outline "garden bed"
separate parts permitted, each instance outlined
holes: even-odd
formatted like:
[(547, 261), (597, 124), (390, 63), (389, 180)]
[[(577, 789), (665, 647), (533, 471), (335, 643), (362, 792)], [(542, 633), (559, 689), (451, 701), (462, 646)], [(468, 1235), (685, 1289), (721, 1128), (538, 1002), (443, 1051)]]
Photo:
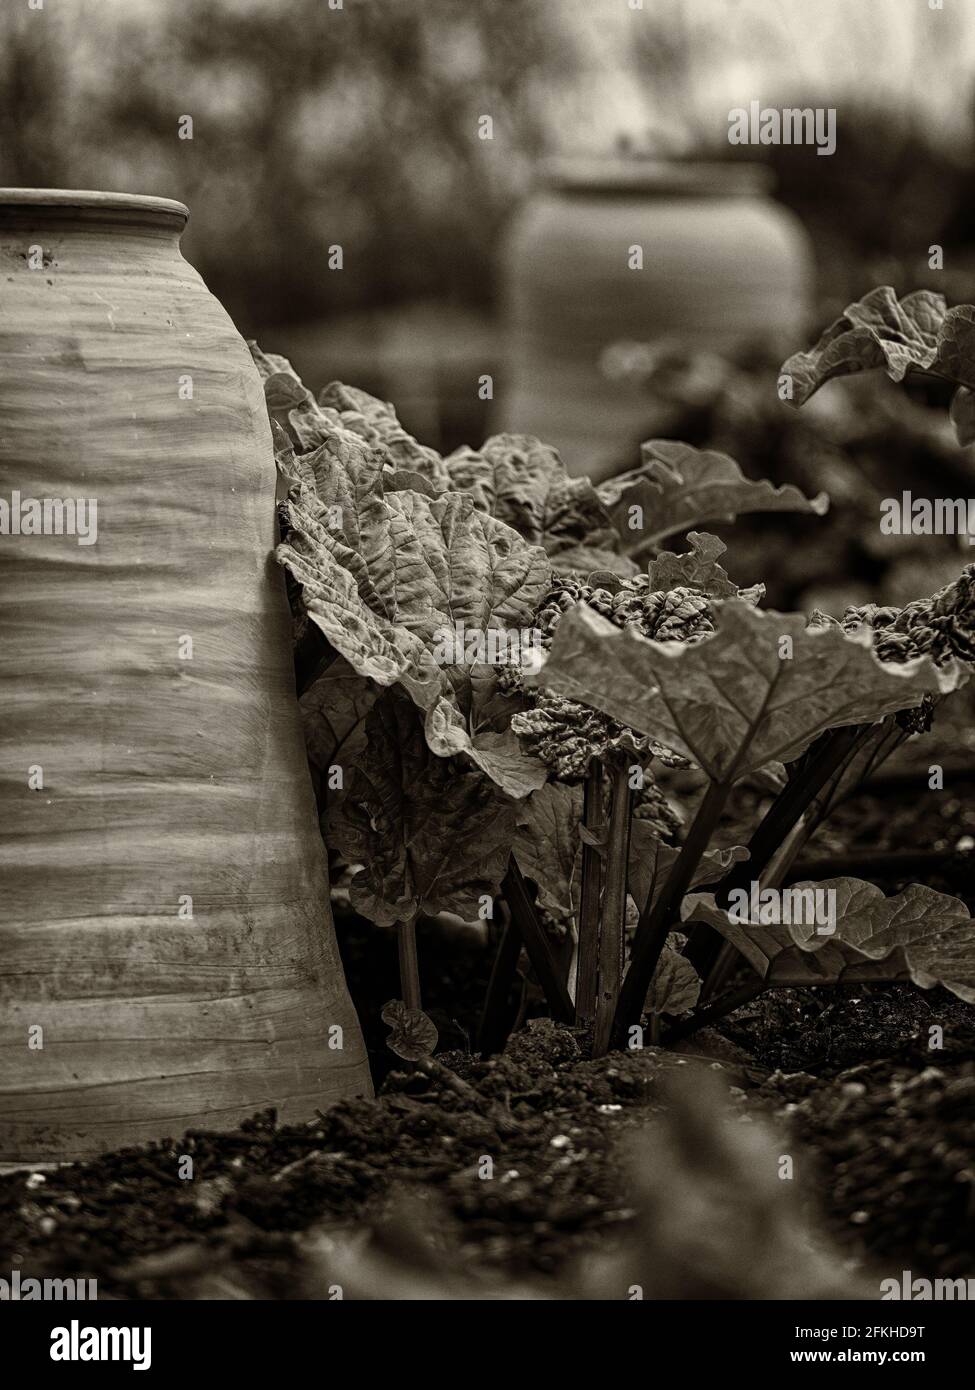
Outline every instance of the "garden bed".
[[(771, 1116), (804, 1177), (802, 1203), (814, 1221), (819, 1208), (836, 1249), (858, 1269), (953, 1277), (970, 1274), (975, 1156), (968, 1116), (975, 1096), (975, 1014), (969, 1009), (964, 1041), (937, 1065), (890, 1030), (900, 1054), (820, 1077), (656, 1051), (581, 1061), (569, 1031), (548, 1023), (519, 1036), (502, 1059), (480, 1063), (459, 1053), (444, 1056), (475, 1089), (470, 1100), (422, 1077), (397, 1074), (377, 1101), (341, 1103), (317, 1125), (276, 1130), (266, 1115), (228, 1134), (198, 1133), (38, 1176), (8, 1175), (0, 1185), (7, 1264), (33, 1274), (97, 1276), (101, 1297), (328, 1296), (308, 1261), (305, 1240), (377, 1232), (381, 1249), (389, 1240), (389, 1222), (408, 1274), (419, 1279), (425, 1258), (456, 1267), (472, 1285), (501, 1290), (528, 1281), (557, 1297), (581, 1260), (618, 1253), (639, 1222), (638, 1200), (619, 1154), (620, 1141), (664, 1104), (660, 1082), (677, 1073), (718, 1070), (734, 1087), (733, 1103), (742, 1117)], [(854, 1006), (854, 1016), (882, 1047), (889, 1007), (877, 997)], [(731, 1203), (754, 1200), (731, 1172), (713, 1171)], [(175, 1175), (179, 1155), (192, 1153), (197, 1179), (182, 1183)], [(674, 1181), (673, 1200), (682, 1199), (678, 1175), (667, 1168), (660, 1180)], [(492, 1181), (478, 1175), (486, 1154), (495, 1164)], [(716, 1036), (696, 1046), (725, 1052)], [(700, 1296), (692, 1284), (670, 1296)]]
[[(821, 1219), (835, 1252), (872, 1280), (906, 1268), (923, 1277), (970, 1276), (975, 1217), (975, 1010), (944, 991), (895, 985), (771, 991), (675, 1051), (654, 1048), (584, 1060), (585, 1038), (540, 1018), (514, 1037), (503, 1057), (480, 1061), (460, 1047), (438, 1056), (473, 1091), (458, 1094), (442, 1075), (393, 1070), (377, 1100), (342, 1103), (310, 1126), (277, 1129), (265, 1115), (228, 1134), (196, 1133), (37, 1175), (10, 1174), (0, 1179), (1, 1263), (33, 1273), (97, 1275), (101, 1296), (326, 1296), (320, 1263), (309, 1257), (325, 1237), (361, 1241), (371, 1231), (384, 1251), (392, 1228), (395, 1254), (422, 1283), (427, 1256), (489, 1292), (527, 1284), (560, 1297), (586, 1263), (621, 1250), (640, 1223), (639, 1203), (621, 1141), (667, 1109), (686, 1075), (714, 1074), (732, 1088), (732, 1113), (771, 1123), (797, 1161), (799, 1206), (814, 1230)], [(428, 1008), (448, 1044), (475, 1030), (490, 952), (469, 938), (444, 938), (431, 923), (420, 934)], [(393, 942), (348, 913), (337, 923), (345, 960), (372, 1053), (398, 1065), (384, 1047), (379, 1010), (396, 979)], [(864, 793), (846, 807), (843, 829), (848, 852), (917, 849), (917, 811), (909, 797)], [(972, 785), (941, 794), (934, 839), (954, 844), (972, 829)], [(947, 861), (945, 890), (971, 894), (973, 886)], [(732, 1171), (721, 1174), (730, 1201), (753, 1200)], [(193, 1155), (194, 1181), (178, 1179), (177, 1155)], [(944, 1028), (944, 1048), (928, 1049), (931, 1023)], [(659, 1177), (680, 1200), (680, 1176), (667, 1170)], [(477, 1176), (485, 1155), (494, 1162), (492, 1179)], [(886, 836), (873, 839), (882, 807)]]

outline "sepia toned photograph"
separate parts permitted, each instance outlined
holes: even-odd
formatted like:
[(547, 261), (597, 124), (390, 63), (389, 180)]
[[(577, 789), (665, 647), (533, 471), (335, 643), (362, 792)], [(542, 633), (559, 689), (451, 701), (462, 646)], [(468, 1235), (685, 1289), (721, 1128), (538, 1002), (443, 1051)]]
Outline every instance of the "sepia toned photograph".
[[(148, 0), (3, 0), (0, 6), (0, 1301), (0, 1325), (38, 1365), (115, 1362), (172, 1376), (218, 1302), (227, 1327), (312, 1354), (346, 1322), (341, 1310), (296, 1319), (285, 1303), (659, 1302), (640, 1332), (700, 1340), (720, 1371), (729, 1340), (762, 1343), (741, 1369), (819, 1363), (949, 1366), (975, 1293), (975, 4), (965, 0)], [(221, 1353), (248, 1365), (248, 1344), (227, 1331)]]

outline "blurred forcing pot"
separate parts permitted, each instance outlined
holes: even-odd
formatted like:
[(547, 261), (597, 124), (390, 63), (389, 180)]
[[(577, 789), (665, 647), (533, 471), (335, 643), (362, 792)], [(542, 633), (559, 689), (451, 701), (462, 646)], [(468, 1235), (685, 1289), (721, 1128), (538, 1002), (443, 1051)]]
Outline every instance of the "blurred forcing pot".
[(613, 360), (625, 360), (628, 346), (671, 340), (693, 349), (726, 351), (758, 338), (800, 341), (809, 309), (812, 277), (811, 251), (799, 221), (769, 197), (770, 177), (762, 165), (658, 163), (632, 158), (607, 161), (561, 160), (547, 166), (545, 182), (513, 221), (502, 257), (505, 336), (504, 379), (497, 427), (537, 435), (560, 450), (570, 471), (597, 477), (637, 461), (626, 449), (647, 436), (652, 408), (640, 384), (614, 379)]
[(168, 200), (115, 194), (8, 190), (0, 197), (0, 1162), (72, 1158), (198, 1126), (229, 1127), (258, 1109), (274, 1106), (283, 1120), (312, 1118), (317, 1107), (370, 1090), (363, 1043), (338, 960), (328, 896), (327, 873), (298, 720), (284, 579), (273, 562), (275, 470), (261, 384), (244, 342), (178, 248), (187, 209)]

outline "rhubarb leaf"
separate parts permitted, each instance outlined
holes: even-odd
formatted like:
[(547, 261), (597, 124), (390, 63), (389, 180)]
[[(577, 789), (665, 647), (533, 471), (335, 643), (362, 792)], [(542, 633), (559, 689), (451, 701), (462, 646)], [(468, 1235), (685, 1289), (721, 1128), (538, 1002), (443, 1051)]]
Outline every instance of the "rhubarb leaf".
[(946, 693), (965, 679), (956, 662), (937, 667), (927, 656), (901, 663), (881, 663), (873, 653), (869, 632), (848, 634), (836, 627), (807, 627), (804, 615), (760, 611), (740, 600), (714, 601), (716, 632), (692, 643), (654, 642), (629, 628), (622, 630), (581, 604), (573, 605), (559, 621), (546, 662), (538, 675), (525, 678), (600, 711), (692, 760), (715, 782), (727, 784), (770, 763), (792, 761), (825, 729), (851, 724), (871, 723), (896, 710), (915, 707), (926, 693)]
[(975, 387), (975, 306), (966, 304), (947, 310), (940, 328), (937, 354), (933, 370), (968, 389)]
[[(411, 489), (385, 491), (383, 453), (344, 428), (334, 427), (325, 442), (298, 461), (305, 471), (282, 508), (287, 533), (276, 554), (298, 584), (309, 617), (359, 674), (386, 686), (400, 681), (427, 716), (427, 736), (434, 751), (445, 757), (464, 752), (516, 797), (545, 782), (544, 768), (522, 752), (496, 699), (497, 667), (466, 660), (463, 648), (445, 656), (444, 639), (458, 630), (487, 640), (492, 633), (529, 630), (552, 573), (543, 551), (528, 544), (505, 524), (476, 510), (471, 496), (453, 493), (432, 497)], [(494, 713), (487, 719), (482, 710), (491, 704)]]
[[(684, 900), (683, 919), (708, 922), (730, 941), (769, 985), (804, 985), (909, 980), (925, 989), (940, 984), (968, 1003), (975, 1003), (975, 924), (961, 900), (916, 883), (889, 899), (873, 884), (851, 878), (838, 878), (817, 883), (801, 882), (777, 893), (782, 906), (775, 915), (804, 920), (766, 924), (762, 919), (766, 914), (757, 902), (736, 921), (716, 906), (713, 895), (692, 895)], [(834, 894), (834, 931), (822, 931), (813, 921), (813, 895), (818, 891)]]
[(899, 301), (892, 287), (884, 286), (873, 290), (861, 300), (852, 304), (823, 334), (811, 350), (794, 354), (782, 366), (782, 375), (792, 379), (794, 390), (791, 400), (794, 405), (801, 405), (824, 384), (835, 377), (881, 367), (896, 381), (901, 381), (911, 367), (928, 369), (938, 357), (939, 335), (945, 320), (946, 304), (944, 296), (926, 290), (914, 292)]
[(601, 577), (610, 576), (617, 579), (629, 579), (640, 573), (638, 564), (624, 554), (602, 548), (579, 544), (559, 550), (553, 558), (553, 567), (558, 573), (579, 576), (592, 582), (592, 577), (597, 575)]
[(381, 691), (377, 686), (357, 673), (343, 657), (337, 657), (299, 699), (307, 754), (320, 809), (340, 799), (353, 767), (365, 746), (365, 719)]
[(534, 881), (538, 888), (538, 905), (556, 922), (569, 928), (576, 924), (581, 876), (581, 850), (580, 825), (582, 817), (583, 795), (581, 787), (572, 787), (553, 781), (538, 789), (519, 806), (517, 814), (517, 830), (513, 850), (524, 875)]
[(381, 1012), (381, 1019), (392, 1030), (386, 1042), (391, 1051), (405, 1060), (416, 1062), (432, 1055), (436, 1047), (439, 1035), (436, 1026), (422, 1009), (409, 1009), (402, 1000), (391, 1000), (386, 1003)]
[(344, 797), (327, 818), (326, 837), (353, 864), (363, 865), (351, 882), (350, 897), (355, 908), (380, 925), (413, 919), (418, 913), (454, 912), (467, 920), (475, 920), (485, 898), (495, 897), (508, 863), (515, 830), (515, 805), (486, 776), (433, 753), (424, 737), (420, 713), (401, 691), (385, 691), (365, 719), (366, 743)]
[(792, 394), (786, 397), (794, 406), (802, 406), (820, 387), (833, 378), (880, 367), (894, 380), (900, 382), (911, 368), (953, 381), (960, 386), (949, 411), (959, 442), (965, 445), (975, 440), (975, 421), (971, 398), (975, 382), (975, 306), (962, 305), (948, 310), (944, 296), (927, 290), (916, 291), (899, 300), (891, 286), (879, 287), (851, 306), (827, 329), (813, 349), (792, 355), (782, 366), (782, 376), (792, 380)]
[(691, 963), (670, 945), (664, 945), (645, 1003), (644, 1011), (649, 1014), (681, 1015), (687, 1013), (697, 1005), (701, 987), (701, 980)]
[[(531, 544), (542, 546), (560, 569), (579, 568), (578, 563), (568, 565), (560, 557), (581, 547), (584, 551), (602, 552), (620, 559), (618, 534), (593, 484), (585, 477), (570, 477), (557, 451), (530, 435), (502, 434), (490, 437), (479, 450), (461, 449), (444, 459), (452, 490), (470, 491), (477, 508), (507, 523)], [(615, 567), (595, 559), (587, 565), (589, 570)]]
[(337, 412), (322, 410), (312, 393), (305, 387), (287, 359), (280, 355), (263, 353), (255, 342), (249, 340), (248, 345), (263, 382), (266, 407), (273, 422), (279, 425), (299, 453), (309, 452), (323, 442), (338, 422)]
[(642, 445), (642, 466), (603, 485), (597, 491), (618, 532), (625, 551), (644, 552), (660, 546), (666, 539), (708, 522), (733, 521), (738, 514), (753, 512), (799, 512), (823, 515), (828, 507), (828, 497), (823, 493), (810, 500), (791, 484), (775, 487), (770, 482), (747, 479), (736, 462), (725, 454), (697, 449), (676, 441), (654, 440)]
[(558, 569), (566, 573), (588, 573), (602, 568), (628, 578), (639, 570), (620, 550), (619, 536), (593, 484), (585, 477), (570, 477), (556, 450), (529, 436), (503, 434), (490, 437), (480, 450), (461, 448), (444, 460), (432, 449), (417, 442), (401, 425), (391, 404), (338, 382), (329, 383), (316, 400), (284, 357), (263, 353), (253, 340), (248, 344), (263, 381), (279, 470), (290, 481), (305, 480), (319, 487), (341, 453), (341, 434), (351, 434), (374, 455), (385, 492), (412, 490), (433, 498), (447, 491), (467, 493), (477, 510), (507, 523), (531, 544), (542, 546), (550, 556), (559, 555)]
[(679, 587), (688, 587), (714, 598), (739, 597), (752, 604), (760, 603), (766, 588), (760, 583), (743, 590), (735, 585), (717, 560), (728, 549), (717, 536), (691, 531), (686, 538), (691, 546), (690, 551), (678, 554), (660, 551), (648, 566), (649, 586), (651, 591), (669, 591)]
[(360, 436), (369, 446), (381, 448), (392, 469), (421, 476), (439, 493), (449, 487), (449, 476), (441, 456), (433, 449), (420, 443), (402, 427), (391, 403), (380, 400), (359, 389), (333, 381), (322, 390), (318, 399), (319, 407), (336, 411), (343, 426)]
[[(654, 833), (653, 828), (639, 819), (633, 819), (631, 830), (628, 870), (628, 889), (640, 911), (649, 910), (665, 886), (671, 867), (678, 857), (681, 847), (666, 844)], [(721, 880), (732, 864), (747, 859), (749, 855), (747, 848), (741, 845), (707, 851), (699, 861), (692, 884), (695, 888)]]
[(447, 489), (449, 476), (437, 451), (420, 444), (401, 426), (392, 405), (356, 388), (333, 381), (321, 391), (317, 399), (305, 386), (286, 358), (276, 354), (264, 354), (253, 340), (248, 345), (263, 382), (267, 409), (272, 420), (282, 427), (300, 454), (313, 452), (342, 429), (353, 433), (370, 447), (380, 452), (385, 467), (423, 477), (436, 493)]

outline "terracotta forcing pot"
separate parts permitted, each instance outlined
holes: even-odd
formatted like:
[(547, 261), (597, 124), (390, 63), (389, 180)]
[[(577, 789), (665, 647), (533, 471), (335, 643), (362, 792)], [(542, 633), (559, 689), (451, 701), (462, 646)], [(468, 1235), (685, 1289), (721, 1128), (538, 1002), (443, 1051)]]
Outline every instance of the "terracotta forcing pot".
[(569, 471), (597, 476), (637, 463), (636, 444), (647, 437), (651, 410), (644, 388), (612, 379), (604, 368), (607, 351), (628, 344), (673, 340), (689, 347), (721, 352), (753, 340), (779, 336), (788, 343), (802, 340), (812, 284), (812, 252), (799, 220), (769, 197), (769, 175), (760, 165), (659, 163), (636, 158), (613, 160), (570, 159), (551, 162), (541, 186), (516, 216), (507, 234), (502, 263), (505, 334), (503, 386), (495, 428), (534, 434), (560, 449)]
[(328, 900), (327, 873), (298, 720), (284, 582), (273, 560), (275, 471), (261, 385), (242, 338), (178, 249), (187, 209), (167, 200), (114, 194), (7, 190), (0, 203), (0, 1162), (69, 1158), (198, 1126), (228, 1127), (258, 1109), (275, 1105), (283, 1120), (307, 1118), (336, 1099), (371, 1091), (364, 1048), (338, 958)]

